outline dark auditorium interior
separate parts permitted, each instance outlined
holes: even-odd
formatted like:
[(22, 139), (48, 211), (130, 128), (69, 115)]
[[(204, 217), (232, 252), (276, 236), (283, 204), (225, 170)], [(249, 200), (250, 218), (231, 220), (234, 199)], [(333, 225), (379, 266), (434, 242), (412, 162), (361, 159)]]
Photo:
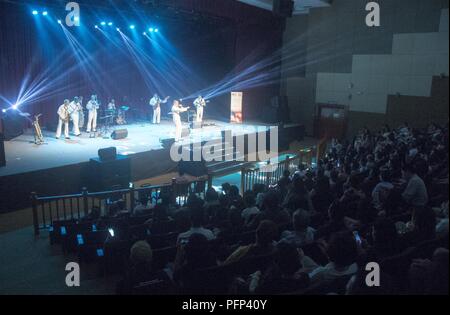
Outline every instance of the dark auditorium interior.
[[(306, 296), (413, 296), (449, 295), (449, 0), (0, 0), (0, 295), (118, 295), (171, 296), (177, 309), (204, 310), (216, 303), (200, 304), (182, 297), (199, 296), (197, 300), (217, 301), (229, 295), (247, 302), (239, 306), (261, 310), (282, 299), (299, 301)], [(237, 307), (227, 303), (216, 308)]]

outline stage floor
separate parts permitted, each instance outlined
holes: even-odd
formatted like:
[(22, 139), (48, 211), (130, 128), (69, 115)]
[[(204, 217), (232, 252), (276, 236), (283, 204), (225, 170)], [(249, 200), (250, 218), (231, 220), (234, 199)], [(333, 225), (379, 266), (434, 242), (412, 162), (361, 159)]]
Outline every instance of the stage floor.
[[(158, 150), (162, 148), (159, 140), (173, 138), (175, 133), (173, 122), (165, 120), (159, 125), (153, 125), (149, 123), (141, 123), (112, 127), (108, 135), (115, 129), (128, 128), (128, 137), (120, 140), (106, 139), (101, 137), (89, 138), (89, 134), (84, 133), (79, 137), (72, 136), (67, 140), (55, 138), (54, 132), (43, 131), (46, 144), (38, 145), (34, 144), (32, 129), (12, 140), (5, 142), (6, 166), (0, 168), (0, 176), (12, 175), (89, 161), (89, 159), (98, 156), (98, 149), (115, 146), (119, 154), (128, 155), (153, 150)], [(234, 124), (213, 120), (206, 120), (202, 129), (191, 130), (191, 134), (182, 141), (195, 143), (217, 139), (221, 139), (221, 130), (232, 130), (235, 135), (267, 130), (268, 126), (260, 124)]]

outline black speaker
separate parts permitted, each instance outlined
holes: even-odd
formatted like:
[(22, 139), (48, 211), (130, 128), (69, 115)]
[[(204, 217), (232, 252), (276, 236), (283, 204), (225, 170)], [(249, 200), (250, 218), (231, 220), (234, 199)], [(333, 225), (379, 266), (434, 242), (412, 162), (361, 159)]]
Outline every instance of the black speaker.
[(100, 162), (101, 161), (108, 161), (115, 160), (117, 155), (117, 151), (116, 147), (110, 147), (108, 148), (103, 148), (98, 150), (98, 154)]
[(292, 17), (293, 12), (294, 8), (294, 1), (290, 0), (274, 0), (273, 3), (273, 12), (276, 16), (281, 17)]
[(128, 135), (128, 130), (126, 129), (119, 129), (112, 132), (111, 137), (114, 140), (125, 139)]
[(208, 173), (205, 161), (204, 160), (200, 161), (185, 161), (181, 160), (178, 164), (178, 172), (181, 174), (188, 174), (190, 175), (199, 177), (200, 176), (205, 175)]
[(102, 191), (109, 190), (115, 187), (127, 188), (131, 180), (131, 167), (130, 158), (126, 156), (119, 155), (113, 160), (102, 161), (98, 158), (90, 159), (89, 166), (89, 170), (88, 183), (85, 184), (89, 191)]
[(25, 122), (25, 118), (18, 113), (17, 111), (13, 111), (2, 118), (3, 122), (3, 133), (4, 141), (8, 141), (13, 139), (23, 134), (24, 126)]

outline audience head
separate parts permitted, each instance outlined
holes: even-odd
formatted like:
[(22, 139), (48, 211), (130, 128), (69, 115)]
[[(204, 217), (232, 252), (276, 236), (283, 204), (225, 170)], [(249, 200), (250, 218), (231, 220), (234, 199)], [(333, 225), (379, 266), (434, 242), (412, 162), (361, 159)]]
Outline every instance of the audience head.
[(301, 232), (306, 230), (309, 225), (310, 221), (310, 217), (307, 211), (303, 210), (304, 209), (300, 209), (296, 211), (295, 211), (293, 215), (293, 226), (295, 231), (299, 231)]
[(269, 245), (276, 239), (278, 231), (276, 225), (272, 221), (268, 220), (265, 220), (261, 221), (256, 231), (256, 243), (261, 246), (265, 246)]
[(356, 261), (357, 255), (357, 246), (356, 242), (352, 233), (347, 231), (343, 232), (334, 233), (331, 238), (327, 249), (327, 253), (330, 260), (332, 262), (338, 267), (345, 267), (350, 265)]
[(141, 240), (134, 243), (130, 250), (130, 261), (133, 266), (141, 265), (143, 266), (144, 265), (150, 267), (152, 262), (153, 254), (152, 250), (150, 246), (147, 241), (146, 241)]

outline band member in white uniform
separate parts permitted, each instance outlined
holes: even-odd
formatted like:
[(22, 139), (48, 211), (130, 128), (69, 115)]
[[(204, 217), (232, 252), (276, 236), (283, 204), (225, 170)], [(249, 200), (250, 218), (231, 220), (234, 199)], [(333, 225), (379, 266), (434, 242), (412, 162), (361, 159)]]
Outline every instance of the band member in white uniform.
[(166, 103), (169, 98), (169, 96), (162, 100), (158, 95), (158, 94), (155, 93), (153, 97), (151, 98), (149, 103), (153, 108), (153, 124), (158, 124), (160, 123), (161, 111), (160, 104), (165, 103)]
[(203, 118), (203, 114), (204, 108), (206, 105), (206, 100), (200, 95), (194, 100), (193, 104), (196, 108), (196, 121), (198, 122), (202, 122)]
[(62, 126), (64, 123), (64, 133), (65, 139), (70, 139), (69, 134), (69, 118), (70, 120), (69, 107), (70, 102), (68, 99), (64, 100), (64, 104), (60, 105), (57, 112), (59, 121), (58, 120), (58, 124), (56, 134), (56, 139), (60, 139)]
[(79, 98), (74, 96), (74, 100), (69, 104), (69, 113), (73, 123), (73, 132), (75, 136), (79, 136), (81, 133), (79, 129), (79, 123), (80, 113), (82, 110), (81, 102)]
[(177, 100), (173, 100), (173, 105), (171, 110), (173, 117), (173, 121), (175, 125), (176, 129), (175, 134), (175, 141), (177, 141), (181, 140), (182, 130), (182, 125), (181, 120), (180, 113), (187, 111), (190, 107), (183, 107), (181, 103)]
[(88, 122), (86, 130), (89, 133), (92, 129), (92, 131), (96, 132), (97, 118), (97, 111), (99, 108), (99, 104), (96, 95), (92, 95), (90, 100), (89, 101), (86, 105), (86, 109), (88, 110)]

